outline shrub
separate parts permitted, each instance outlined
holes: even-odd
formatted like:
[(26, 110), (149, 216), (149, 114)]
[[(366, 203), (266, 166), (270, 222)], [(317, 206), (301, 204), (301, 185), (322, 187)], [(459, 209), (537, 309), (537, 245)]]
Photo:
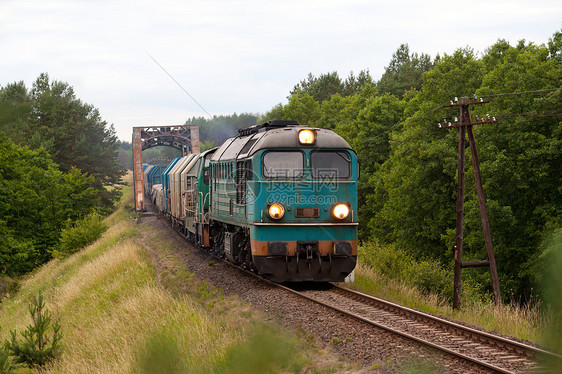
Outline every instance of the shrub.
[(17, 279), (9, 277), (10, 276), (4, 275), (0, 275), (0, 303), (4, 297), (12, 295), (18, 292), (21, 286), (21, 284)]
[(0, 374), (8, 374), (13, 372), (12, 369), (12, 364), (7, 351), (5, 351), (1, 346), (0, 349)]
[(62, 236), (60, 244), (60, 250), (53, 253), (54, 257), (60, 257), (71, 254), (99, 239), (108, 226), (103, 222), (102, 217), (98, 212), (92, 212), (84, 218), (78, 221), (72, 226), (67, 228), (62, 231)]
[(23, 340), (18, 342), (16, 330), (11, 331), (11, 340), (6, 340), (5, 347), (9, 354), (15, 358), (15, 363), (27, 366), (30, 368), (42, 367), (57, 355), (62, 334), (60, 330), (60, 325), (56, 320), (52, 326), (52, 335), (50, 338), (47, 334), (52, 321), (50, 312), (46, 309), (42, 294), (40, 292), (37, 297), (33, 297), (29, 306), (29, 311), (32, 318), (32, 322), (25, 331), (21, 333)]
[(453, 293), (453, 276), (452, 272), (445, 269), (438, 263), (435, 261), (422, 260), (424, 261), (415, 262), (411, 269), (410, 277), (411, 283), (417, 287), (425, 293), (434, 293), (446, 298), (450, 298)]
[(411, 255), (404, 250), (394, 245), (380, 245), (376, 243), (370, 242), (362, 245), (359, 250), (359, 257), (362, 262), (389, 278), (401, 281), (409, 286), (413, 286), (425, 293), (434, 293), (446, 298), (450, 298), (452, 294), (452, 282), (453, 278), (452, 271), (443, 268), (442, 264), (434, 260), (417, 260)]

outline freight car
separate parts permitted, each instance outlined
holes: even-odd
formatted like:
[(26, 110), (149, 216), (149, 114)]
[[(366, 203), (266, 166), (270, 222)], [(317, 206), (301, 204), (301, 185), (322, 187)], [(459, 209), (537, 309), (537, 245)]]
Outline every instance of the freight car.
[(191, 241), (230, 261), (258, 272), (264, 277), (276, 282), (313, 281), (342, 281), (355, 268), (357, 252), (357, 191), (358, 169), (357, 156), (345, 140), (330, 130), (301, 126), (295, 121), (273, 121), (240, 130), (238, 136), (227, 140), (222, 146), (199, 154), (186, 156), (179, 160), (169, 172), (170, 183), (167, 187), (165, 172), (162, 179), (164, 200), (168, 200), (168, 208), (163, 211), (178, 229)]

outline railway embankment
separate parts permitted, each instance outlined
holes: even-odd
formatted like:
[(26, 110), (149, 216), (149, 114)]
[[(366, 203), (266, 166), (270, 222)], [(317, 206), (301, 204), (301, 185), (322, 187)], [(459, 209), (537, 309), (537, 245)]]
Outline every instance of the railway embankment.
[[(18, 336), (31, 322), (28, 310), (28, 301), (40, 292), (44, 298), (46, 307), (60, 324), (62, 333), (61, 348), (56, 358), (44, 368), (43, 372), (72, 373), (161, 373), (260, 372), (305, 372), (309, 371), (324, 372), (349, 370), (353, 368), (307, 342), (306, 337), (285, 331), (245, 303), (234, 297), (226, 296), (209, 282), (195, 274), (185, 266), (185, 252), (177, 240), (169, 238), (170, 233), (159, 230), (159, 218), (155, 216), (136, 216), (131, 210), (131, 197), (129, 191), (117, 211), (105, 220), (109, 228), (98, 241), (68, 257), (53, 260), (21, 280), (21, 290), (0, 302), (0, 342), (9, 339), (11, 329), (18, 331)], [(34, 372), (27, 368), (16, 368), (18, 372)], [(204, 264), (211, 267), (211, 260)]]

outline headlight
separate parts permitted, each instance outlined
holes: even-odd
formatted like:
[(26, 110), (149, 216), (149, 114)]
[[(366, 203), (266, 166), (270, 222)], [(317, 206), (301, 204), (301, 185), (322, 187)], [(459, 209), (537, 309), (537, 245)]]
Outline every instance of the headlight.
[(332, 214), (334, 218), (340, 219), (344, 219), (348, 217), (350, 210), (348, 205), (343, 203), (340, 203), (335, 205), (332, 209)]
[(267, 211), (268, 215), (271, 219), (277, 220), (281, 219), (284, 215), (285, 211), (283, 206), (279, 203), (275, 203), (271, 205), (270, 205)]
[(300, 130), (298, 134), (299, 143), (302, 144), (307, 145), (311, 145), (315, 143), (316, 134), (315, 131), (308, 129), (304, 129), (306, 130)]

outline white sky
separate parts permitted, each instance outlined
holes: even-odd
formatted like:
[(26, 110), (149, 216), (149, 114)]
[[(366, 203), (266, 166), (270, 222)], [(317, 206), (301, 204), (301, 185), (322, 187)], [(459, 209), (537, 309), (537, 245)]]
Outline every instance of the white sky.
[(343, 79), (352, 71), (369, 70), (374, 79), (378, 80), (400, 43), (409, 43), (410, 51), (432, 55), (450, 53), (459, 48), (469, 46), (481, 53), (501, 37), (513, 44), (522, 39), (543, 45), (562, 25), (562, 0), (477, 0), (473, 1), (353, 0), (220, 1), (169, 0), (151, 1), (90, 0), (0, 0), (0, 86), (23, 80), (29, 88), (40, 73), (47, 72), (52, 79), (70, 83), (80, 99), (97, 107), (105, 120), (114, 124), (120, 139), (130, 141), (132, 126), (183, 124), (188, 117), (206, 115), (147, 54), (153, 56), (210, 114), (263, 113), (281, 101), (285, 103), (290, 90), (311, 71), (316, 76), (336, 70)]

